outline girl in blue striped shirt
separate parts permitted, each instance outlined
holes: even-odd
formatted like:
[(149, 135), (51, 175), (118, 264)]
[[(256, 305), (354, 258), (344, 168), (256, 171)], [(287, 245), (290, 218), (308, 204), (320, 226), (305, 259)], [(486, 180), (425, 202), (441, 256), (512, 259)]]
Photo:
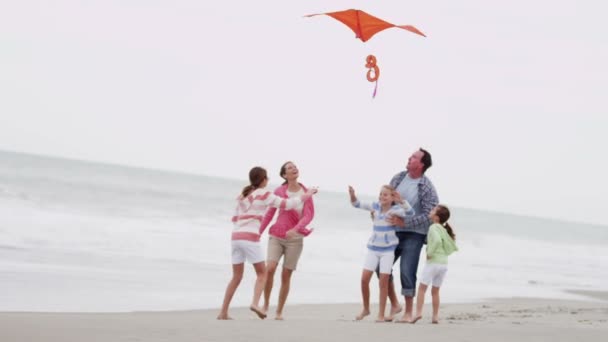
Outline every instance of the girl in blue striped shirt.
[(381, 186), (378, 202), (369, 203), (363, 203), (358, 200), (355, 194), (353, 187), (349, 185), (349, 191), (351, 203), (354, 207), (370, 211), (373, 218), (373, 232), (367, 243), (368, 252), (365, 259), (361, 279), (361, 287), (363, 303), (363, 311), (355, 318), (359, 321), (370, 314), (369, 303), (369, 283), (375, 270), (379, 268), (379, 283), (380, 295), (379, 312), (376, 322), (384, 322), (385, 318), (384, 314), (385, 310), (388, 290), (388, 282), (394, 260), (394, 252), (398, 244), (398, 239), (395, 232), (396, 226), (390, 224), (387, 220), (390, 216), (397, 216), (402, 217), (414, 215), (414, 211), (407, 201), (401, 199), (396, 192), (394, 188), (388, 185)]

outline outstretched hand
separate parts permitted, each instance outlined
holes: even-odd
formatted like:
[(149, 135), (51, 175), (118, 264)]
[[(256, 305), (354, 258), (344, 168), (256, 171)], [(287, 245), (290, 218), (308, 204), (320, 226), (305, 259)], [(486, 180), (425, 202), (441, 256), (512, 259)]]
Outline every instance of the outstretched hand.
[(318, 187), (310, 187), (305, 193), (302, 197), (302, 200), (306, 200), (311, 197), (315, 194), (318, 193)]
[(353, 187), (349, 185), (348, 188), (349, 193), (351, 202), (356, 202), (357, 200), (355, 193), (355, 191)]

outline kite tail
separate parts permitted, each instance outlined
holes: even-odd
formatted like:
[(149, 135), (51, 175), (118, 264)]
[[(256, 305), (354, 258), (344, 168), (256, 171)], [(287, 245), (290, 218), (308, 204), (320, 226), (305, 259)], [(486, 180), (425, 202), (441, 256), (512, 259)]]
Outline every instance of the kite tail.
[(366, 59), (366, 63), (365, 67), (369, 69), (367, 72), (366, 76), (368, 81), (371, 82), (375, 82), (375, 85), (373, 93), (372, 98), (375, 98), (377, 91), (378, 84), (378, 80), (380, 75), (380, 71), (378, 66), (376, 63), (377, 61), (375, 56), (373, 55), (368, 55)]
[(378, 80), (376, 80), (374, 90), (372, 96), (372, 98), (375, 98), (377, 93), (378, 84)]

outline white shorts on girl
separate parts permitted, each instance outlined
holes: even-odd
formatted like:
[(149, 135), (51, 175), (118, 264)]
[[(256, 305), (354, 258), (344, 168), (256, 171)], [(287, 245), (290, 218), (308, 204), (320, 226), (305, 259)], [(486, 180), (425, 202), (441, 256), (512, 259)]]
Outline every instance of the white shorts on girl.
[(370, 250), (368, 249), (367, 255), (366, 255), (363, 268), (370, 271), (376, 271), (379, 265), (379, 273), (389, 274), (391, 273), (394, 260), (394, 251), (388, 251), (382, 252)]
[(437, 264), (433, 263), (429, 264), (427, 263), (425, 266), (421, 276), (420, 283), (427, 285), (431, 285), (438, 288), (441, 287), (443, 281), (447, 272), (447, 264)]
[(248, 261), (253, 264), (261, 262), (265, 260), (261, 246), (259, 242), (250, 241), (246, 240), (231, 240), (231, 246), (232, 264), (240, 264)]

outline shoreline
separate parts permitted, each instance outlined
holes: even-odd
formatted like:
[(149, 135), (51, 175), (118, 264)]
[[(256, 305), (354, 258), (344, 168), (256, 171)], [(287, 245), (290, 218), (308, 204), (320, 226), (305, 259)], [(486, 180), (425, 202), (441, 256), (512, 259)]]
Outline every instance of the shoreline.
[(360, 309), (360, 304), (307, 304), (287, 305), (284, 312), (285, 321), (274, 321), (271, 307), (269, 318), (261, 321), (247, 308), (231, 308), (230, 314), (235, 320), (227, 321), (215, 320), (219, 309), (116, 313), (56, 313), (0, 312), (0, 341), (54, 341), (58, 342), (81, 341), (238, 341), (262, 342), (272, 338), (282, 338), (291, 341), (327, 341), (346, 340), (352, 342), (367, 342), (381, 338), (413, 338), (429, 341), (462, 340), (495, 342), (502, 341), (535, 341), (549, 339), (553, 341), (594, 341), (603, 339), (608, 332), (608, 291), (581, 291), (594, 300), (586, 301), (534, 298), (493, 299), (478, 303), (442, 304), (440, 311), (440, 324), (430, 324), (430, 305), (425, 304), (423, 318), (416, 324), (374, 323), (377, 304), (372, 304), (372, 314), (362, 321), (353, 320)]
[[(563, 302), (604, 302), (608, 304), (608, 291), (595, 290), (563, 289), (562, 292), (565, 298), (555, 297), (514, 296), (510, 297), (488, 297), (462, 301), (452, 301), (446, 300), (442, 297), (441, 306), (484, 304), (490, 302), (516, 300), (554, 301)], [(91, 310), (4, 310), (0, 309), (0, 315), (9, 313), (14, 314), (22, 313), (25, 314), (121, 314), (144, 313), (196, 312), (202, 312), (219, 310), (220, 304), (219, 300), (217, 306), (211, 307), (157, 309), (109, 310), (101, 310), (99, 311)], [(288, 303), (287, 306), (310, 306), (319, 305), (328, 306), (355, 305), (359, 303), (351, 302), (318, 302), (298, 303)], [(248, 310), (249, 305), (231, 305), (231, 310)], [(427, 293), (425, 300), (425, 305), (430, 303), (431, 299), (430, 293)], [(377, 306), (378, 302), (374, 298), (370, 298), (372, 307)], [(403, 298), (399, 297), (401, 305), (403, 305)]]

